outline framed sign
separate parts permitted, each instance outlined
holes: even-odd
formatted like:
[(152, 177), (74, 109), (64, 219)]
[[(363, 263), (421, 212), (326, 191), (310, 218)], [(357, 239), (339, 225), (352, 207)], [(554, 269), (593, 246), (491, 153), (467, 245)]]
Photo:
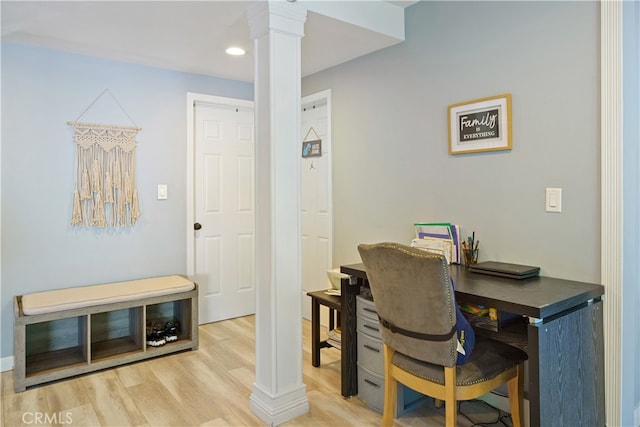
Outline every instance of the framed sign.
[(512, 149), (511, 134), (511, 94), (503, 94), (495, 96), (449, 105), (448, 110), (449, 132), (449, 154), (458, 154), (502, 150), (508, 150)]
[(320, 139), (316, 140), (308, 141), (303, 141), (302, 146), (302, 158), (316, 157), (320, 157), (322, 154), (321, 140)]

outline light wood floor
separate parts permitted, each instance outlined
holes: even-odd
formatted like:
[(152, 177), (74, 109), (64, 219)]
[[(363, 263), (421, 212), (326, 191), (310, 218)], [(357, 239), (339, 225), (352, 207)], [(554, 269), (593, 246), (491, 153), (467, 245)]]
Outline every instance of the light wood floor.
[[(249, 400), (255, 375), (254, 352), (254, 316), (250, 316), (199, 326), (200, 349), (146, 361), (33, 388), (21, 393), (15, 393), (13, 389), (13, 370), (1, 373), (1, 424), (7, 427), (52, 425), (75, 426), (262, 426), (266, 425), (250, 410)], [(310, 323), (303, 320), (303, 374), (310, 406), (308, 413), (287, 422), (283, 426), (380, 426), (382, 415), (370, 409), (357, 396), (345, 400), (340, 394), (340, 352), (335, 349), (323, 349), (321, 356), (322, 365), (316, 369), (311, 366)], [(442, 411), (436, 411), (430, 401), (422, 408), (396, 419), (395, 426), (444, 426)], [(474, 421), (489, 424), (496, 420), (497, 412), (480, 402), (470, 402), (460, 409), (472, 414)], [(473, 423), (459, 415), (459, 426), (469, 426)]]

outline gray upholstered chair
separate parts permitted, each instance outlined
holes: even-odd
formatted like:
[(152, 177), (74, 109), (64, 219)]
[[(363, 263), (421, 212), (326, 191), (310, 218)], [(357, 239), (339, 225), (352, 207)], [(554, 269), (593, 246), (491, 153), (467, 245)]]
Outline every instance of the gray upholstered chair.
[(383, 426), (392, 426), (395, 412), (397, 381), (421, 393), (445, 402), (446, 426), (457, 426), (457, 401), (473, 399), (485, 394), (505, 383), (508, 385), (509, 402), (514, 426), (523, 426), (523, 368), (526, 354), (519, 349), (478, 335), (471, 356), (465, 364), (456, 366), (457, 336), (456, 330), (455, 297), (450, 280), (449, 269), (444, 256), (397, 243), (359, 244), (358, 249), (362, 258), (381, 325), (381, 332), (384, 348), (385, 388)]

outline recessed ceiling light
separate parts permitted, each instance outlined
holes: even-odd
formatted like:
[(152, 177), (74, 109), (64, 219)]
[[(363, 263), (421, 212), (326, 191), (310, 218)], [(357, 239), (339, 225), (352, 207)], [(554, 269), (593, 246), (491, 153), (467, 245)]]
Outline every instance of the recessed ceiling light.
[(245, 54), (245, 50), (239, 47), (230, 47), (226, 49), (226, 53), (230, 55), (236, 56), (240, 56)]

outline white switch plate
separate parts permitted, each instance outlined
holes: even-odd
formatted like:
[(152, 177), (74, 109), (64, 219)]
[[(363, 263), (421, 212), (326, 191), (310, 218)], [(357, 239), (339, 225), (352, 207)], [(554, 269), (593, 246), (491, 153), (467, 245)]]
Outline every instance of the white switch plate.
[(562, 212), (562, 188), (546, 188), (545, 208), (547, 212)]
[(157, 188), (157, 199), (160, 200), (166, 200), (168, 197), (168, 186), (164, 184), (160, 184)]

